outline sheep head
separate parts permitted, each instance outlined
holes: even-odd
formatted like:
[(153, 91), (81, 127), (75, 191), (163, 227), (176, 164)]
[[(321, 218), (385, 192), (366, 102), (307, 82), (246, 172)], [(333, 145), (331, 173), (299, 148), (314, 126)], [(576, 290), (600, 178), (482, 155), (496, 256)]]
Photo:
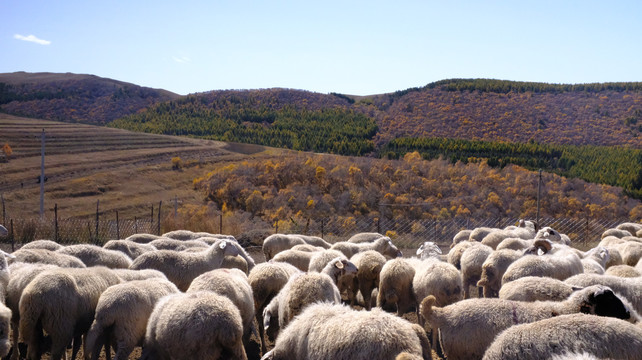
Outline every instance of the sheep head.
[(385, 236), (376, 240), (376, 242), (378, 242), (382, 243), (383, 251), (380, 252), (384, 255), (392, 258), (401, 257), (402, 257), (402, 254), (400, 250), (394, 245), (389, 237)]
[(417, 249), (416, 254), (418, 256), (423, 260), (432, 257), (437, 257), (442, 254), (442, 250), (434, 242), (426, 241)]
[(336, 268), (340, 271), (341, 275), (346, 275), (355, 274), (358, 272), (358, 268), (350, 261), (346, 259), (338, 258), (332, 259), (331, 263), (333, 263), (335, 268)]
[(223, 239), (219, 241), (215, 242), (212, 246), (218, 246), (218, 248), (222, 251), (225, 256), (238, 256), (240, 253), (239, 249), (234, 245), (232, 241)]
[(601, 285), (592, 285), (594, 286), (589, 286), (572, 294), (571, 297), (580, 297), (580, 304), (579, 311), (583, 313), (617, 318), (627, 320), (631, 318), (630, 311), (620, 298), (608, 287)]
[(567, 240), (562, 238), (561, 234), (557, 231), (550, 227), (544, 227), (538, 231), (535, 237), (535, 239), (545, 239), (554, 242), (567, 244)]
[(533, 245), (525, 250), (524, 251), (524, 255), (543, 255), (547, 253), (552, 249), (552, 242), (546, 239), (540, 239), (535, 241)]

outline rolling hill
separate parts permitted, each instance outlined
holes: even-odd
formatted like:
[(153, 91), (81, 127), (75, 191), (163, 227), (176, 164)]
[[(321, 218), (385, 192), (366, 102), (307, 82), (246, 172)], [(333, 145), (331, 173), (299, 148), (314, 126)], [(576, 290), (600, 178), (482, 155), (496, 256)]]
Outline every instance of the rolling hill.
[(44, 119), (102, 125), (110, 122), (117, 118), (133, 113), (159, 102), (176, 99), (179, 95), (163, 90), (147, 88), (123, 82), (91, 75), (85, 75), (66, 73), (35, 73), (18, 72), (0, 74), (0, 111), (15, 115)]

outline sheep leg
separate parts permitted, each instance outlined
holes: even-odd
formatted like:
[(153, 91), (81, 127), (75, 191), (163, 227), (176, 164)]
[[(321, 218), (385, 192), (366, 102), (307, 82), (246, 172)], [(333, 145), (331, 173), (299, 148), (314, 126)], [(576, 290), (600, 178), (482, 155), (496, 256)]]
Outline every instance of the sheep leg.
[(11, 356), (11, 360), (17, 360), (20, 358), (19, 343), (19, 322), (17, 321), (13, 321), (12, 319), (11, 323), (12, 333), (12, 348), (13, 350)]
[(259, 328), (259, 335), (261, 346), (261, 354), (265, 354), (267, 349), (266, 348), (265, 332), (264, 328), (262, 310), (261, 308), (260, 310), (256, 312), (256, 318)]
[(483, 288), (481, 287), (477, 287), (478, 291), (478, 297), (481, 298), (483, 297)]
[(78, 353), (82, 344), (82, 334), (78, 334), (74, 336), (73, 341), (71, 360), (75, 360)]

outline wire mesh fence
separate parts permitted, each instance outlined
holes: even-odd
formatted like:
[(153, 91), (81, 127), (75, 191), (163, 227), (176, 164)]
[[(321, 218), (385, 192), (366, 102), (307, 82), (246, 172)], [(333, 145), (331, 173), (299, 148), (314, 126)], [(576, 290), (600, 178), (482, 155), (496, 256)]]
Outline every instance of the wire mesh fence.
[[(330, 242), (345, 240), (356, 233), (365, 232), (376, 232), (390, 236), (398, 246), (405, 248), (415, 248), (425, 241), (433, 241), (441, 245), (448, 245), (460, 230), (482, 227), (503, 228), (517, 223), (519, 218), (455, 218), (444, 220), (424, 219), (414, 220), (401, 218), (331, 217), (298, 221), (292, 219), (277, 221), (271, 224), (259, 218), (249, 219), (218, 215), (213, 218), (208, 229), (198, 228), (197, 225), (186, 230), (215, 232), (233, 235), (237, 238), (251, 232), (262, 234), (279, 233), (296, 233), (319, 236)], [(100, 245), (111, 239), (123, 239), (133, 234), (147, 233), (160, 235), (165, 232), (178, 229), (170, 216), (165, 218), (105, 219), (30, 219), (10, 220), (8, 228), (10, 234), (0, 241), (14, 245), (22, 244), (38, 239), (50, 239), (62, 244), (89, 243)], [(555, 218), (543, 218), (539, 220), (540, 226), (549, 226), (569, 236), (574, 243), (588, 245), (598, 241), (604, 231), (629, 220), (625, 219)]]

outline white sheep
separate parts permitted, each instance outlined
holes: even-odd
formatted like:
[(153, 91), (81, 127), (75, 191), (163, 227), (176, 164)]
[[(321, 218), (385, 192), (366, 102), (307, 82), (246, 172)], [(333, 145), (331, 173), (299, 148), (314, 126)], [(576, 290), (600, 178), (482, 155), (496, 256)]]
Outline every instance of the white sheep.
[(96, 266), (103, 266), (111, 268), (128, 268), (132, 263), (132, 259), (125, 254), (119, 251), (105, 249), (99, 246), (90, 244), (76, 244), (67, 246), (55, 251), (58, 253), (74, 256), (81, 260), (87, 267)]
[(226, 255), (238, 255), (238, 249), (233, 244), (235, 243), (228, 240), (219, 240), (206, 250), (199, 252), (179, 252), (168, 250), (158, 250), (154, 252), (145, 253), (134, 260), (130, 268), (135, 270), (144, 269), (155, 269), (162, 272), (182, 291), (186, 291), (194, 278), (203, 273), (220, 267), (223, 260)]
[[(612, 244), (609, 248), (615, 248), (620, 254), (622, 258), (623, 263), (628, 265), (635, 266), (642, 257), (642, 242), (632, 241), (628, 241), (618, 244)], [(626, 237), (621, 240), (627, 239)]]
[(569, 352), (584, 352), (602, 359), (639, 359), (642, 352), (642, 328), (616, 318), (608, 318), (583, 314), (572, 314), (555, 317), (527, 324), (513, 326), (500, 334), (489, 347), (484, 355), (483, 360), (534, 359), (545, 359), (557, 354), (563, 354)]
[(565, 280), (565, 283), (573, 286), (582, 287), (599, 284), (600, 285), (607, 286), (620, 295), (630, 301), (636, 312), (642, 314), (642, 278), (624, 278), (613, 276), (593, 274), (579, 274)]
[(134, 348), (143, 342), (149, 317), (156, 303), (164, 296), (179, 292), (175, 285), (164, 278), (151, 278), (151, 279), (131, 281), (109, 287), (101, 294), (96, 307), (94, 320), (87, 334), (84, 344), (84, 351), (85, 359), (97, 360), (103, 345), (107, 351), (110, 343), (116, 347), (115, 360), (127, 360)]
[(536, 236), (536, 232), (534, 223), (526, 220), (524, 227), (515, 227), (506, 229), (496, 230), (492, 231), (485, 236), (481, 241), (481, 243), (495, 249), (499, 243), (503, 240), (507, 238), (512, 238), (531, 239)]
[(5, 305), (0, 303), (0, 357), (4, 358), (4, 357), (8, 355), (11, 349), (11, 343), (9, 338), (10, 332), (10, 325), (12, 317), (12, 311)]
[(81, 260), (74, 256), (61, 253), (45, 249), (18, 249), (11, 254), (16, 257), (8, 262), (13, 263), (19, 262), (30, 263), (35, 263), (56, 265), (62, 267), (84, 268), (86, 266)]
[(458, 233), (454, 235), (450, 248), (453, 248), (456, 244), (461, 242), (464, 241), (469, 241), (472, 230), (468, 229), (465, 229), (458, 232)]
[(367, 310), (371, 310), (371, 301), (372, 291), (379, 286), (380, 272), (386, 262), (386, 258), (378, 252), (373, 250), (356, 253), (350, 260), (358, 269), (356, 277), (357, 285), (354, 290), (355, 294), (353, 294), (352, 298), (356, 298), (356, 290), (360, 291), (364, 300), (364, 305)]
[[(161, 236), (165, 238), (167, 238), (184, 241), (187, 240), (192, 240), (196, 239), (201, 236), (189, 230), (185, 230), (179, 229), (181, 230), (176, 230), (165, 233)], [(210, 235), (209, 233), (206, 235)]]
[[(336, 305), (320, 303), (308, 306), (302, 314), (295, 318), (289, 326), (277, 338), (274, 349), (264, 356), (262, 360), (299, 359), (317, 360), (326, 359), (342, 359), (361, 360), (384, 359), (432, 359), (425, 332), (417, 325), (400, 318), (377, 309), (370, 311), (355, 311), (344, 305)], [(404, 357), (397, 357), (404, 352)]]
[(202, 274), (195, 278), (186, 292), (188, 293), (200, 291), (210, 291), (225, 296), (230, 299), (239, 310), (241, 315), (244, 332), (244, 344), (247, 344), (251, 335), (255, 313), (254, 300), (251, 287), (245, 273), (238, 269), (215, 269)]
[(274, 302), (278, 307), (279, 328), (282, 329), (297, 315), (302, 311), (305, 306), (315, 302), (325, 302), (341, 303), (341, 298), (337, 283), (340, 276), (346, 273), (356, 274), (357, 268), (349, 261), (341, 257), (337, 257), (328, 263), (321, 273), (312, 272), (293, 275), (277, 295), (265, 309), (263, 314), (264, 320), (264, 327), (266, 331), (269, 329), (270, 318), (273, 316)]
[(612, 236), (618, 238), (623, 238), (623, 237), (635, 235), (626, 230), (612, 228), (604, 231), (601, 236), (601, 240), (609, 236)]
[(73, 341), (72, 359), (74, 359), (80, 347), (80, 336), (86, 333), (90, 328), (97, 302), (102, 292), (110, 286), (120, 283), (121, 279), (110, 269), (103, 267), (92, 267), (88, 268), (69, 268), (46, 270), (37, 275), (24, 289), (19, 303), (20, 321), (19, 328), (20, 336), (27, 344), (27, 359), (40, 359), (41, 353), (40, 343), (43, 335), (43, 331), (49, 334), (51, 338), (51, 359), (60, 360), (65, 352), (67, 345)]
[(151, 241), (149, 244), (153, 246), (159, 250), (166, 250), (181, 251), (192, 248), (206, 248), (210, 246), (203, 241), (197, 240), (179, 240), (161, 237)]
[(440, 247), (435, 243), (430, 241), (426, 241), (420, 245), (420, 246), (416, 251), (416, 256), (420, 259), (424, 260), (430, 258), (436, 258), (443, 261), (447, 261), (447, 257), (444, 256)]
[[(287, 263), (270, 262), (257, 264), (248, 275), (248, 281), (252, 289), (257, 322), (259, 327), (259, 334), (261, 342), (262, 353), (266, 353), (266, 348), (265, 333), (263, 321), (263, 312), (265, 308), (284, 286), (292, 275), (300, 273), (302, 271)], [(278, 316), (276, 316), (274, 322), (270, 326), (273, 330), (278, 331)], [(273, 314), (277, 315), (278, 309), (274, 309)]]
[(583, 267), (585, 273), (604, 274), (607, 262), (609, 258), (609, 251), (604, 247), (596, 247), (586, 252), (581, 260)]
[(326, 241), (320, 237), (314, 236), (305, 235), (301, 234), (297, 234), (297, 237), (298, 236), (304, 240), (307, 244), (328, 249), (331, 247), (331, 244)]
[(415, 274), (415, 269), (411, 263), (405, 258), (396, 258), (386, 262), (380, 272), (379, 290), (377, 296), (377, 307), (385, 309), (396, 309), (398, 315), (401, 316), (405, 313), (409, 312), (417, 303), (413, 290), (413, 281)]
[(622, 301), (614, 294), (612, 290), (604, 286), (591, 286), (574, 293), (566, 300), (559, 302), (526, 302), (489, 298), (469, 299), (458, 302), (442, 308), (434, 306), (436, 299), (432, 296), (425, 298), (421, 304), (421, 314), (433, 329), (439, 329), (440, 343), (445, 354), (449, 360), (460, 359), (480, 359), (497, 334), (514, 325), (533, 322), (562, 314), (592, 313), (604, 316), (611, 316), (629, 320), (632, 316)]
[(377, 232), (361, 232), (363, 233), (358, 233), (351, 236), (347, 241), (353, 243), (365, 243), (372, 242), (382, 237), (384, 237), (384, 235)]
[(584, 271), (582, 263), (577, 253), (570, 248), (563, 245), (554, 248), (551, 242), (547, 240), (538, 240), (531, 250), (544, 252), (544, 255), (527, 255), (518, 259), (507, 268), (502, 278), (502, 284), (504, 284), (524, 276), (547, 276), (563, 280), (574, 275), (582, 273)]
[(313, 257), (316, 252), (301, 251), (293, 248), (279, 252), (269, 261), (278, 262), (283, 262), (288, 263), (296, 267), (302, 271), (308, 271), (311, 258)]
[(142, 269), (138, 270), (128, 269), (112, 269), (112, 271), (124, 281), (130, 281), (152, 279), (163, 279), (167, 280), (167, 277), (161, 271), (153, 269)]
[(381, 254), (390, 258), (394, 258), (402, 256), (401, 251), (394, 245), (389, 237), (382, 237), (372, 242), (364, 243), (338, 242), (332, 245), (331, 250), (336, 250), (340, 251), (348, 258), (350, 258), (357, 253), (362, 251), (373, 250), (380, 252)]
[(42, 240), (35, 240), (23, 245), (20, 249), (44, 249), (52, 251), (55, 251), (63, 247), (63, 245), (61, 245), (54, 241), (45, 239), (40, 239)]
[(325, 250), (325, 248), (308, 244), (298, 244), (300, 245), (296, 245), (290, 249), (288, 250), (294, 250), (310, 252), (314, 252), (321, 251)]
[(604, 273), (606, 275), (622, 277), (638, 277), (642, 276), (642, 273), (635, 267), (628, 265), (616, 265), (608, 268)]
[(303, 244), (307, 244), (300, 236), (292, 234), (273, 234), (264, 239), (262, 246), (262, 250), (264, 254), (266, 261), (268, 261), (273, 258), (276, 254), (280, 252), (291, 248), (296, 245)]
[(574, 287), (560, 280), (548, 277), (530, 276), (526, 276), (515, 280), (503, 285), (499, 291), (499, 299), (522, 301), (561, 301), (569, 297), (573, 291), (578, 290), (578, 287)]
[(496, 250), (489, 255), (482, 265), (482, 270), (480, 278), (476, 285), (483, 288), (483, 297), (498, 297), (498, 292), (500, 291), (502, 278), (508, 267), (512, 263), (523, 256), (523, 251), (505, 249)]
[(154, 360), (228, 359), (235, 360), (246, 360), (247, 356), (242, 341), (243, 328), (241, 316), (239, 310), (227, 297), (208, 291), (169, 295), (161, 299), (156, 305), (150, 316), (147, 326), (143, 351), (141, 359)]
[(458, 270), (461, 269), (461, 257), (465, 250), (477, 243), (472, 241), (464, 241), (457, 244), (451, 248), (447, 255), (447, 262), (455, 266)]
[(0, 303), (5, 304), (6, 292), (8, 284), (10, 280), (10, 273), (11, 273), (7, 259), (7, 258), (14, 259), (16, 258), (13, 255), (0, 250)]
[(502, 230), (498, 228), (484, 227), (473, 228), (469, 236), (469, 241), (481, 242), (483, 238), (487, 236), (490, 233), (494, 231), (500, 230)]
[(113, 250), (122, 252), (130, 258), (135, 259), (139, 256), (146, 252), (158, 250), (153, 246), (154, 245), (137, 243), (133, 241), (129, 240), (110, 240), (102, 246), (104, 249)]
[(634, 236), (637, 232), (642, 230), (642, 224), (638, 223), (630, 222), (624, 222), (626, 223), (622, 223), (617, 226), (616, 225), (616, 229), (625, 230), (632, 234)]
[(148, 243), (152, 241), (161, 237), (157, 235), (145, 233), (137, 233), (139, 234), (134, 234), (126, 238), (125, 240), (133, 241), (139, 243)]
[(317, 252), (314, 252), (310, 260), (308, 271), (313, 272), (321, 272), (330, 261), (338, 257), (341, 257), (345, 259), (348, 259), (343, 253), (337, 250), (329, 249)]
[(58, 269), (58, 266), (49, 264), (33, 263), (26, 263), (18, 262), (10, 265), (10, 278), (6, 288), (6, 304), (12, 312), (11, 327), (12, 331), (12, 346), (15, 350), (12, 352), (11, 359), (16, 360), (19, 358), (18, 350), (19, 338), (19, 322), (20, 318), (19, 305), (20, 298), (24, 289), (31, 281), (37, 275), (45, 270)]
[(488, 257), (493, 252), (492, 248), (482, 243), (478, 243), (474, 242), (472, 246), (468, 248), (463, 252), (460, 260), (463, 291), (464, 298), (470, 298), (470, 287), (473, 286), (478, 288), (478, 297), (483, 296), (482, 287), (477, 287), (477, 283), (481, 279), (482, 271), (482, 267), (485, 261)]

